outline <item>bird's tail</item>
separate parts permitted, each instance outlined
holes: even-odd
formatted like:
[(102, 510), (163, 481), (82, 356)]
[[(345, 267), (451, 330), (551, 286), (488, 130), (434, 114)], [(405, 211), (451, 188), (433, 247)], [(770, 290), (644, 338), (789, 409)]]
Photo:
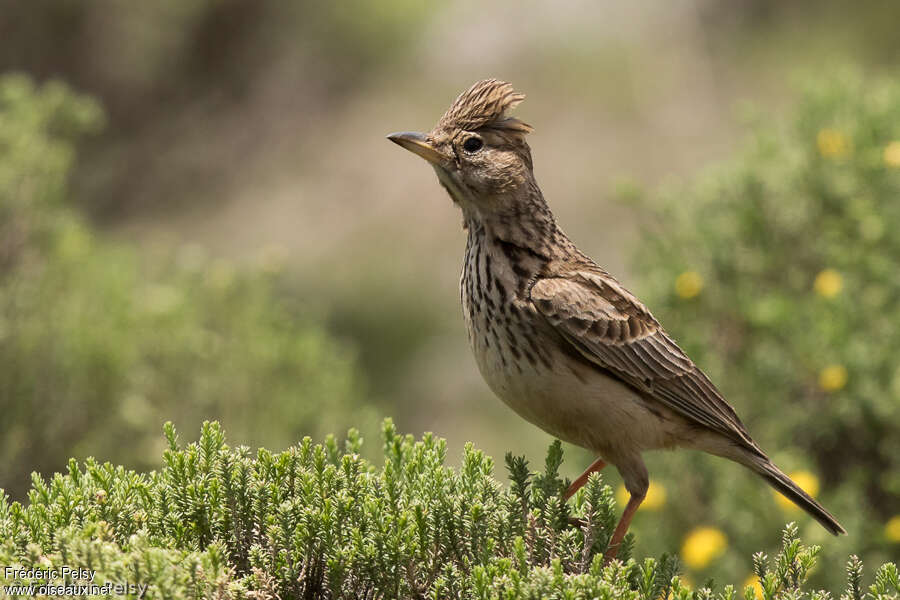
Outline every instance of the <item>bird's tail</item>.
[(809, 514), (831, 533), (835, 535), (846, 534), (846, 530), (839, 523), (825, 508), (809, 495), (769, 460), (763, 460), (745, 464), (764, 478), (771, 486)]

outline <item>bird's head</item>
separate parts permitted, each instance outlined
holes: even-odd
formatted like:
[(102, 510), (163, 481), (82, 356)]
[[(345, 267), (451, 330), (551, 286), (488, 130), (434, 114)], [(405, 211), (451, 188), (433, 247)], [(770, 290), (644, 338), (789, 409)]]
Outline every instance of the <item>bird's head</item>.
[(483, 217), (491, 215), (516, 214), (521, 212), (522, 191), (535, 189), (530, 151), (524, 136), (533, 129), (521, 120), (508, 116), (507, 112), (523, 100), (525, 95), (516, 92), (509, 83), (490, 79), (478, 82), (458, 96), (430, 133), (401, 132), (389, 135), (388, 139), (418, 155), (432, 164), (441, 182), (455, 202), (467, 213), (473, 212)]

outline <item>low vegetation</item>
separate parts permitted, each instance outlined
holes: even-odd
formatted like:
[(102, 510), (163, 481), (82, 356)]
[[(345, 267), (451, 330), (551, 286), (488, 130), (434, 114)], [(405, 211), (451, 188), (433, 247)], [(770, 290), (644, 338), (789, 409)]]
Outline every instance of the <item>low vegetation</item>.
[[(804, 584), (820, 549), (801, 545), (794, 525), (785, 527), (782, 550), (772, 562), (760, 553), (751, 560), (760, 584), (745, 587), (708, 585), (691, 591), (678, 575), (678, 561), (670, 555), (634, 560), (634, 538), (629, 536), (618, 560), (604, 566), (602, 554), (617, 518), (613, 491), (595, 474), (569, 505), (560, 499), (567, 485), (557, 474), (563, 456), (559, 441), (550, 446), (543, 472), (531, 473), (524, 459), (507, 455), (508, 488), (493, 478), (494, 462), (472, 446), (466, 448), (459, 469), (447, 467), (445, 441), (428, 434), (419, 440), (399, 434), (389, 420), (382, 428), (383, 462), (377, 466), (359, 456), (362, 440), (354, 429), (340, 445), (333, 436), (316, 445), (309, 438), (281, 453), (229, 447), (218, 423), (205, 423), (199, 441), (181, 447), (171, 423), (165, 429), (167, 443), (162, 470), (142, 474), (109, 464), (70, 461), (68, 471), (47, 481), (35, 474), (27, 505), (0, 499), (0, 563), (19, 569), (83, 568), (95, 572), (94, 583), (112, 582), (148, 585), (145, 598), (539, 598), (680, 599), (831, 598), (826, 592), (806, 590)], [(863, 583), (861, 562), (851, 556), (846, 599), (890, 599), (900, 594), (897, 565), (884, 564), (869, 585)], [(17, 581), (7, 576), (5, 584), (72, 584), (61, 580)]]

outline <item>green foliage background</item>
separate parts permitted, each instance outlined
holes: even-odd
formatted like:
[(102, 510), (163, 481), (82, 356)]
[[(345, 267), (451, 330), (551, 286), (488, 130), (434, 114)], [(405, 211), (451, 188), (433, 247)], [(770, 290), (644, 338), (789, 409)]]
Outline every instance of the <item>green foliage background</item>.
[[(658, 194), (643, 194), (633, 188), (623, 190), (647, 217), (636, 264), (642, 294), (655, 313), (726, 394), (761, 444), (784, 469), (810, 471), (821, 483), (820, 499), (850, 531), (849, 538), (825, 542), (825, 535), (811, 519), (799, 516), (805, 536), (876, 559), (897, 558), (898, 540), (888, 535), (885, 524), (900, 512), (900, 373), (897, 358), (900, 342), (900, 239), (900, 85), (893, 79), (863, 79), (853, 71), (809, 85), (786, 125), (751, 113), (752, 131), (742, 152), (729, 162), (711, 169), (689, 183), (671, 184)], [(765, 544), (768, 528), (759, 525), (800, 515), (781, 510), (755, 479), (718, 460), (679, 455), (666, 458), (650, 471), (676, 490), (669, 507), (637, 526), (661, 532), (656, 548), (674, 548), (690, 523), (711, 523), (724, 530), (732, 545), (744, 553)], [(686, 272), (703, 284), (678, 293), (677, 278)], [(822, 374), (835, 367), (846, 370), (846, 380), (828, 381)], [(839, 570), (829, 557), (820, 578), (828, 580)]]
[(260, 443), (263, 438), (285, 446), (305, 434), (319, 435), (354, 424), (364, 431), (375, 431), (373, 411), (354, 405), (361, 386), (350, 353), (315, 324), (316, 317), (278, 273), (276, 264), (239, 270), (225, 261), (208, 259), (199, 248), (165, 249), (143, 255), (127, 244), (103, 239), (68, 205), (67, 178), (75, 158), (74, 139), (101, 126), (103, 113), (93, 100), (72, 95), (61, 84), (49, 83), (37, 89), (25, 76), (0, 77), (0, 413), (0, 480), (11, 494), (23, 494), (30, 471), (51, 472), (63, 468), (67, 456), (105, 456), (134, 467), (152, 466), (160, 449), (156, 431), (170, 417), (195, 427), (211, 415), (228, 423), (246, 443)]

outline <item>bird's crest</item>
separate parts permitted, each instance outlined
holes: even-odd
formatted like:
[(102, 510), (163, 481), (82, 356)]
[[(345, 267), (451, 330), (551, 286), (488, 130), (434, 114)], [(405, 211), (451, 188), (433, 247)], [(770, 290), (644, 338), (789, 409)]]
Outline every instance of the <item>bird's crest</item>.
[(511, 84), (494, 79), (486, 79), (478, 82), (461, 94), (456, 99), (440, 120), (438, 126), (445, 129), (457, 128), (471, 131), (486, 127), (517, 132), (524, 134), (534, 130), (531, 126), (516, 118), (507, 116), (506, 112), (524, 100), (525, 95), (515, 91)]

